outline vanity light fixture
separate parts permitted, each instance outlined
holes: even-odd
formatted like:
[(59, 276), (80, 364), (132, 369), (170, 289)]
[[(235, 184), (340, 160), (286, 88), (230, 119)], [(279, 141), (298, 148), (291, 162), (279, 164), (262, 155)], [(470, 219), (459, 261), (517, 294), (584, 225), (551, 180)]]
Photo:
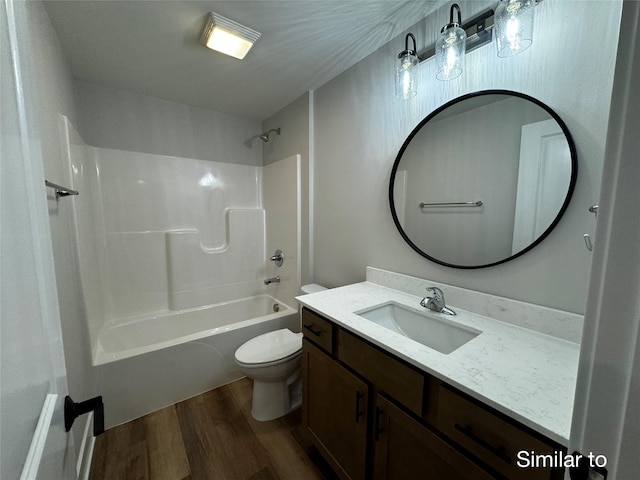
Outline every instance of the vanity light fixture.
[[(442, 80), (450, 80), (459, 76), (463, 69), (464, 56), (473, 50), (492, 42), (495, 29), (497, 41), (498, 56), (503, 57), (511, 56), (523, 51), (532, 44), (533, 18), (533, 10), (542, 0), (501, 0), (495, 10), (489, 9), (461, 24), (461, 16), (460, 7), (454, 3), (450, 10), (450, 23), (443, 27), (435, 45), (417, 53), (415, 37), (410, 33), (405, 36), (405, 49), (398, 56), (400, 64), (396, 70), (395, 88), (397, 98), (408, 99), (418, 94), (415, 76), (416, 67), (435, 56), (437, 63), (437, 79)], [(413, 50), (409, 49), (409, 38), (413, 39)], [(454, 9), (458, 14), (458, 21), (454, 23)]]
[[(415, 78), (415, 71), (419, 61), (416, 52), (416, 40), (413, 34), (410, 33), (405, 36), (405, 49), (398, 54), (399, 63), (396, 70), (395, 85), (396, 97), (403, 99), (409, 99), (417, 94), (417, 84)], [(413, 49), (409, 49), (409, 40), (411, 37), (413, 44)]]
[[(460, 27), (461, 23), (461, 11), (459, 5), (455, 3), (450, 8), (450, 22), (442, 28), (435, 47), (437, 68), (436, 78), (439, 80), (451, 80), (457, 78), (462, 74), (463, 70), (467, 36), (465, 30)], [(454, 10), (457, 10), (457, 22), (454, 22)]]
[(208, 17), (206, 25), (201, 37), (201, 42), (209, 48), (230, 56), (240, 59), (243, 59), (253, 45), (261, 35), (260, 33), (236, 22), (213, 12), (211, 12)]
[(513, 56), (525, 50), (532, 44), (534, 12), (536, 4), (536, 0), (500, 0), (495, 13), (496, 44), (498, 57), (505, 57)]

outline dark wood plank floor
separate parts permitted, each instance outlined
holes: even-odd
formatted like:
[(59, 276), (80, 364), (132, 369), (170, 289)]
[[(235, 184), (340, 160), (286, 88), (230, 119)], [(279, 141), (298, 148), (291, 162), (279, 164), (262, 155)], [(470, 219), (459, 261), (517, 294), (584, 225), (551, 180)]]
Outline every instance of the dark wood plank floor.
[(91, 467), (90, 480), (144, 479), (179, 480), (243, 479), (262, 480), (326, 480), (336, 478), (318, 456), (306, 447), (300, 424), (301, 410), (271, 422), (257, 422), (251, 416), (251, 381), (245, 378), (109, 430), (97, 438)]

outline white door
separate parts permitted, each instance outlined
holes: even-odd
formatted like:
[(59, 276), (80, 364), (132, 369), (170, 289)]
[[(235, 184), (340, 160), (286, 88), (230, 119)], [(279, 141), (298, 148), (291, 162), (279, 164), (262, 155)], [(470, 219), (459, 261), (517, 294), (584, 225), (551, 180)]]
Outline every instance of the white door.
[(63, 403), (67, 388), (48, 214), (43, 174), (43, 166), (32, 102), (28, 68), (29, 40), (26, 36), (24, 2), (11, 0), (0, 0), (0, 88), (1, 92), (0, 195), (0, 453), (0, 478), (10, 480), (18, 478), (65, 479), (75, 478), (75, 457), (72, 439), (64, 430)]
[(520, 252), (534, 241), (551, 225), (566, 197), (571, 177), (571, 157), (569, 148), (563, 132), (555, 120), (551, 119), (522, 126), (521, 141), (512, 250), (513, 254)]

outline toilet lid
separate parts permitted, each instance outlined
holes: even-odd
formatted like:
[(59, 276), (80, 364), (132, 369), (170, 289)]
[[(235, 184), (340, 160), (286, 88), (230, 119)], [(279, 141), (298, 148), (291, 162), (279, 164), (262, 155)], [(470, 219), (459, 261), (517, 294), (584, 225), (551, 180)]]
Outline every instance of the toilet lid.
[(292, 355), (302, 349), (302, 337), (285, 328), (260, 335), (248, 341), (242, 345), (236, 350), (235, 355), (236, 360), (245, 364), (254, 364), (274, 362)]

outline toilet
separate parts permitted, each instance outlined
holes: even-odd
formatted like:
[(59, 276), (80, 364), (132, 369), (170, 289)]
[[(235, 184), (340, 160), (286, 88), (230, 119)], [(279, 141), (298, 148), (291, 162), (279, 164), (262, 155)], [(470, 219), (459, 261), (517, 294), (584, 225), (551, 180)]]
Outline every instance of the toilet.
[[(235, 353), (235, 362), (242, 373), (253, 380), (252, 416), (259, 421), (269, 421), (283, 416), (298, 408), (302, 402), (301, 376), (300, 378), (303, 333), (295, 333), (285, 328), (263, 334), (247, 341), (238, 348)], [(307, 294), (321, 291), (327, 289), (315, 283), (301, 287), (301, 294)]]

